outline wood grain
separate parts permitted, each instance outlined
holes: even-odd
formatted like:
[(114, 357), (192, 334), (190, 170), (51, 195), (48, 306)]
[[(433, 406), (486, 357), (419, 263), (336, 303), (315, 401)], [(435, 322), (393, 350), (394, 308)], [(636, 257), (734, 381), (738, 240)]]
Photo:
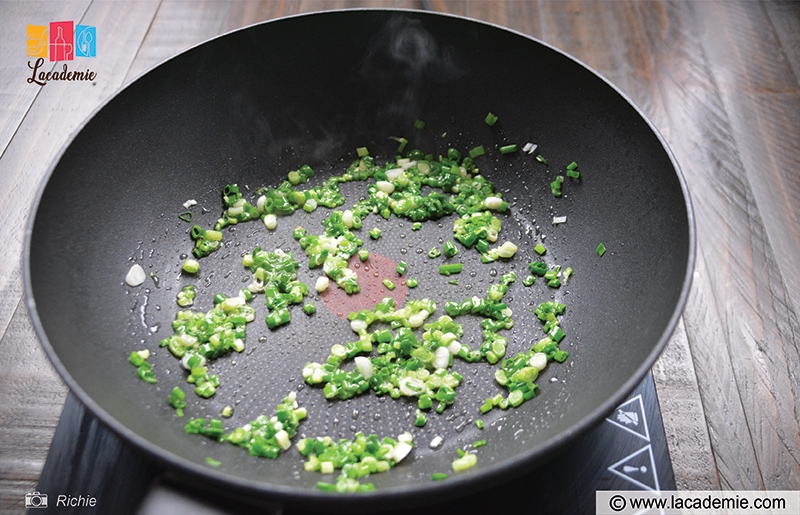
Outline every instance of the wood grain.
[[(23, 119), (40, 92), (40, 88), (35, 86), (25, 87), (32, 72), (25, 57), (26, 43), (26, 25), (45, 25), (54, 20), (74, 19), (75, 14), (80, 15), (89, 7), (90, 0), (78, 0), (76, 1), (54, 2), (50, 1), (8, 2), (3, 5), (3, 15), (5, 19), (14, 21), (14, 25), (4, 25), (5, 30), (0, 35), (0, 46), (7, 54), (0, 62), (0, 158), (2, 156)], [(55, 64), (47, 63), (47, 69), (51, 70)], [(12, 55), (18, 58), (12, 59)]]
[[(797, 435), (797, 322), (784, 281), (785, 275), (767, 238), (764, 222), (755, 197), (750, 172), (767, 181), (764, 169), (749, 168), (739, 148), (753, 148), (738, 142), (732, 120), (735, 116), (727, 104), (718, 77), (728, 65), (709, 52), (708, 33), (714, 45), (723, 45), (720, 26), (726, 19), (719, 3), (681, 3), (669, 5), (672, 11), (688, 9), (693, 12), (684, 19), (696, 21), (681, 28), (682, 38), (670, 38), (669, 53), (681, 52), (677, 60), (665, 55), (670, 67), (657, 68), (659, 89), (673, 128), (681, 131), (681, 137), (667, 135), (694, 192), (698, 238), (702, 242), (695, 285), (685, 316), (700, 389), (722, 486), (735, 489), (775, 489), (798, 484)], [(686, 49), (675, 44), (686, 40)]]
[(6, 513), (19, 508), (26, 492), (34, 489), (46, 457), (67, 393), (67, 389), (48, 361), (33, 331), (24, 306), (20, 302), (0, 343), (0, 351), (7, 358), (3, 360), (3, 376), (0, 382), (0, 398), (5, 399), (0, 405), (0, 424), (3, 428), (3, 436), (0, 440), (0, 477), (3, 485), (0, 489), (0, 513)]

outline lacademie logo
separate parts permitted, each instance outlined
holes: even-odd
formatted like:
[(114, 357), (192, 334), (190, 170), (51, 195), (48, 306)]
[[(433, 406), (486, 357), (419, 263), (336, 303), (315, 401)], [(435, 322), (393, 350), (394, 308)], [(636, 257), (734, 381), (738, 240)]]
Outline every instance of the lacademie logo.
[(47, 72), (40, 70), (48, 57), (50, 62), (65, 61), (73, 61), (75, 57), (90, 58), (96, 58), (97, 40), (97, 27), (85, 25), (75, 25), (73, 21), (58, 21), (43, 25), (27, 25), (27, 56), (36, 58), (34, 62), (28, 61), (28, 66), (32, 71), (31, 77), (27, 78), (28, 83), (43, 86), (50, 81), (95, 81), (97, 73), (89, 70), (81, 71), (70, 71), (66, 62), (60, 71), (56, 68)]

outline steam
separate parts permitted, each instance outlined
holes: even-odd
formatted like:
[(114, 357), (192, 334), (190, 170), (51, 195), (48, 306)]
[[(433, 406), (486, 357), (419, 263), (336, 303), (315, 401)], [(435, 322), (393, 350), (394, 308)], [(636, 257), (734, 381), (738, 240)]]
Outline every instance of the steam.
[[(330, 162), (332, 157), (345, 155), (358, 145), (367, 145), (369, 141), (389, 141), (390, 136), (407, 135), (413, 119), (426, 117), (426, 105), (441, 98), (447, 87), (467, 75), (469, 58), (455, 43), (450, 25), (437, 23), (409, 14), (394, 14), (377, 21), (368, 20), (363, 29), (370, 35), (355, 34), (341, 45), (333, 43), (323, 51), (310, 54), (311, 65), (304, 61), (305, 46), (287, 48), (285, 57), (267, 60), (278, 65), (260, 72), (270, 79), (269, 94), (284, 101), (274, 102), (258, 88), (249, 84), (226, 93), (231, 116), (248, 122), (249, 130), (243, 142), (240, 133), (226, 134), (230, 140), (228, 148), (239, 148), (244, 156), (252, 146), (262, 149), (262, 154), (292, 161), (292, 155), (301, 156), (304, 162), (312, 165)], [(246, 81), (259, 80), (259, 74), (249, 76), (250, 71), (246, 66), (240, 73)], [(258, 105), (264, 105), (270, 116), (260, 115)], [(296, 69), (306, 70), (300, 79)], [(466, 34), (456, 34), (460, 38), (468, 38)], [(275, 77), (287, 77), (285, 83)]]
[(389, 116), (412, 115), (419, 112), (424, 101), (424, 94), (427, 84), (434, 82), (454, 81), (466, 74), (463, 65), (459, 64), (456, 49), (444, 45), (429, 31), (423, 25), (421, 20), (404, 15), (396, 15), (391, 17), (370, 43), (358, 73), (364, 81), (371, 81), (387, 100), (385, 111)]

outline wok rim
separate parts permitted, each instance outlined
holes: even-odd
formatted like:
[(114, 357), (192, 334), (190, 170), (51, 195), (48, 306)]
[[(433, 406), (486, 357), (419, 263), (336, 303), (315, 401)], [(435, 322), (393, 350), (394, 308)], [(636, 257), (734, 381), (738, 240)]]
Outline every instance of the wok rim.
[[(228, 487), (270, 503), (276, 502), (300, 505), (323, 501), (333, 509), (358, 507), (378, 501), (388, 502), (402, 501), (406, 507), (423, 504), (435, 496), (441, 499), (465, 495), (511, 479), (523, 473), (525, 469), (534, 470), (559, 450), (600, 423), (604, 417), (625, 400), (651, 369), (675, 332), (687, 302), (696, 264), (696, 222), (688, 185), (678, 162), (665, 139), (647, 115), (621, 90), (601, 74), (576, 57), (528, 34), (498, 24), (461, 15), (417, 9), (385, 8), (351, 8), (300, 13), (253, 23), (230, 30), (189, 47), (148, 68), (114, 93), (91, 112), (69, 135), (50, 165), (39, 185), (26, 222), (22, 260), (25, 304), (35, 333), (49, 360), (69, 389), (88, 410), (104, 425), (164, 468), (167, 474), (173, 470), (204, 481), (213, 488), (222, 486), (230, 494)], [(544, 47), (590, 72), (623, 99), (646, 124), (667, 156), (680, 186), (686, 212), (688, 243), (685, 272), (678, 298), (664, 330), (650, 353), (630, 377), (608, 398), (567, 430), (537, 446), (470, 474), (452, 475), (446, 482), (432, 481), (428, 484), (403, 485), (355, 494), (335, 494), (247, 479), (196, 463), (176, 454), (139, 435), (102, 408), (79, 384), (63, 363), (51, 343), (40, 318), (33, 292), (30, 257), (33, 232), (42, 197), (56, 169), (76, 138), (97, 115), (125, 91), (154, 70), (167, 65), (181, 56), (229, 35), (256, 27), (298, 18), (344, 14), (348, 12), (370, 12), (405, 13), (423, 16), (452, 18), (507, 32)]]

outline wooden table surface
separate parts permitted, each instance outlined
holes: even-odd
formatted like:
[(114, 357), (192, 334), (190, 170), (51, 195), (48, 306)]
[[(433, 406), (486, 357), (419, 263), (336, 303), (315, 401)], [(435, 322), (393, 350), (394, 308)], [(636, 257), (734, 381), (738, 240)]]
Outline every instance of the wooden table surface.
[[(116, 1), (87, 0), (47, 1), (0, 1), (0, 238), (3, 258), (0, 262), (0, 511), (14, 513), (23, 510), (24, 494), (35, 488), (67, 391), (38, 344), (24, 304), (21, 258), (25, 226), (37, 187), (60, 148), (92, 110), (145, 70), (179, 51), (218, 34), (262, 20), (315, 10), (370, 6), (422, 8), (485, 20), (531, 35), (576, 56), (623, 90), (659, 128), (680, 163), (694, 201), (698, 246), (694, 280), (685, 313), (664, 354), (653, 369), (679, 489), (800, 490), (800, 265), (800, 2), (579, 1), (303, 1), (190, 1), (186, 0)], [(42, 87), (25, 81), (31, 75), (25, 51), (26, 25), (69, 19), (98, 28), (98, 50), (90, 68), (98, 74), (94, 83), (50, 83)]]

